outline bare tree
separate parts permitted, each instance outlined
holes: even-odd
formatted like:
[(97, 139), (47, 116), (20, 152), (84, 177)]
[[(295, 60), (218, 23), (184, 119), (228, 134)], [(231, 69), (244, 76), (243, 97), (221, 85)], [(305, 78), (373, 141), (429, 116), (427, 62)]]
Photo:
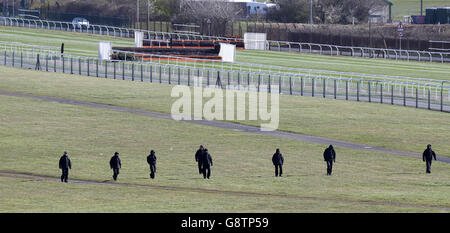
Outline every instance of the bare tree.
[[(180, 7), (180, 13), (175, 17), (174, 21), (184, 23), (192, 23), (207, 22), (209, 26), (210, 34), (221, 34), (225, 33), (227, 23), (232, 23), (234, 22), (239, 11), (235, 4), (221, 0), (181, 0)], [(212, 24), (215, 27), (211, 27)], [(214, 29), (214, 32), (210, 31)]]

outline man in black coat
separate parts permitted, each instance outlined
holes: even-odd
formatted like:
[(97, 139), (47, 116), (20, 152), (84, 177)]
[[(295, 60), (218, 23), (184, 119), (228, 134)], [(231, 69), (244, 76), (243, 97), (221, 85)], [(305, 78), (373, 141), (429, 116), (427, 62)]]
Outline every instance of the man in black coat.
[(204, 154), (204, 148), (201, 144), (200, 147), (195, 154), (195, 160), (198, 164), (199, 174), (202, 174), (202, 163), (200, 161), (200, 157), (201, 159), (203, 152)]
[(324, 162), (325, 160), (327, 164), (327, 175), (331, 175), (332, 174), (332, 170), (333, 162), (335, 162), (336, 154), (334, 149), (332, 145), (331, 145), (327, 148), (326, 148), (323, 154), (324, 158)]
[(67, 152), (64, 152), (59, 161), (59, 167), (62, 171), (61, 180), (61, 182), (66, 182), (67, 184), (69, 169), (71, 169), (71, 162), (68, 156), (67, 157)]
[(147, 157), (147, 161), (150, 167), (150, 171), (151, 171), (150, 176), (153, 180), (155, 178), (156, 168), (156, 163), (157, 157), (156, 159), (155, 151), (153, 150), (151, 150), (149, 155)]
[(284, 161), (284, 159), (279, 149), (276, 149), (276, 153), (273, 155), (272, 160), (273, 164), (275, 167), (275, 176), (278, 176), (278, 174), (281, 178), (282, 174), (282, 168)]
[(110, 166), (112, 170), (113, 168), (113, 179), (116, 181), (119, 174), (119, 171), (121, 167), (121, 161), (119, 157), (119, 153), (117, 152), (116, 151), (114, 155), (110, 160)]
[(199, 159), (200, 164), (201, 162), (202, 171), (204, 179), (208, 178), (209, 180), (211, 173), (211, 166), (213, 166), (213, 163), (212, 158), (208, 151), (208, 149), (204, 148), (204, 150)]
[(435, 161), (436, 160), (436, 156), (435, 152), (431, 149), (431, 145), (429, 144), (428, 143), (427, 148), (423, 153), (423, 161), (426, 162), (426, 173), (431, 173), (431, 167), (433, 156)]

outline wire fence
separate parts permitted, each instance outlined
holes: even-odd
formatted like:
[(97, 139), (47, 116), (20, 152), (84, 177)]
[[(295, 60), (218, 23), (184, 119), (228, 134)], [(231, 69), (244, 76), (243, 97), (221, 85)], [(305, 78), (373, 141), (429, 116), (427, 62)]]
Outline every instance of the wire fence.
[(271, 65), (257, 64), (241, 62), (224, 62), (220, 60), (192, 58), (186, 57), (182, 57), (154, 54), (142, 53), (131, 51), (126, 51), (118, 49), (112, 49), (113, 54), (121, 54), (124, 60), (136, 61), (149, 60), (155, 63), (159, 63), (181, 65), (188, 66), (226, 70), (266, 73), (282, 73), (288, 75), (294, 75), (323, 76), (336, 78), (361, 79), (367, 79), (381, 81), (391, 81), (410, 82), (426, 84), (446, 85), (450, 85), (450, 81), (446, 80), (419, 78), (403, 76), (382, 75), (347, 72), (343, 72), (324, 70), (297, 68), (286, 67)]
[[(438, 62), (445, 63), (450, 62), (450, 52), (444, 52), (421, 51), (411, 50), (401, 50), (377, 48), (359, 47), (341, 46), (326, 44), (307, 43), (297, 42), (282, 41), (266, 40), (266, 49), (270, 50), (306, 53), (312, 53), (324, 55), (349, 56), (357, 57), (376, 58), (403, 60), (411, 61), (411, 60), (427, 62)], [(0, 17), (0, 25), (21, 27), (36, 28), (52, 30), (68, 31), (103, 35), (116, 37), (133, 38), (136, 31), (143, 32), (146, 39), (160, 39), (164, 40), (172, 38), (178, 40), (211, 40), (234, 41), (240, 41), (243, 39), (185, 33), (177, 33), (153, 31), (139, 29), (109, 26), (92, 24), (88, 26), (76, 24), (70, 22), (56, 21), (40, 20), (6, 17)]]
[[(441, 111), (450, 112), (450, 86), (443, 83), (440, 85), (409, 82), (341, 78), (322, 76), (298, 74), (252, 72), (178, 65), (147, 62), (125, 61), (110, 61), (93, 58), (54, 53), (50, 50), (46, 52), (29, 49), (18, 51), (7, 49), (0, 49), (0, 64), (27, 69), (33, 69), (48, 72), (56, 72), (97, 77), (102, 78), (192, 86), (201, 78), (201, 86), (207, 86), (219, 88), (226, 88), (238, 90), (263, 91), (274, 93), (317, 97), (400, 105)], [(267, 89), (261, 87), (265, 85)]]

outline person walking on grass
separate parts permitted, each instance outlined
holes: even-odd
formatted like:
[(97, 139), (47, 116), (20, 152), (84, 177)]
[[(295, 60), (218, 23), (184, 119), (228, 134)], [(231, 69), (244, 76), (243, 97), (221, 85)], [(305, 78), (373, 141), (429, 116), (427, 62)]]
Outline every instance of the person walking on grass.
[(199, 148), (196, 152), (195, 155), (195, 160), (198, 164), (199, 175), (200, 174), (202, 174), (202, 164), (200, 160), (204, 152), (204, 148), (201, 144)]
[(111, 157), (110, 162), (110, 168), (113, 169), (113, 179), (116, 181), (119, 174), (119, 171), (121, 167), (121, 161), (119, 157), (119, 153), (117, 152), (115, 152), (113, 157)]
[(324, 158), (324, 162), (325, 160), (327, 164), (327, 175), (331, 175), (332, 174), (332, 170), (333, 162), (335, 162), (336, 154), (334, 149), (332, 145), (331, 145), (327, 148), (326, 148), (323, 154)]
[(213, 166), (213, 161), (211, 156), (206, 147), (201, 155), (200, 159), (199, 159), (201, 164), (203, 176), (205, 180), (207, 178), (210, 179), (211, 171), (211, 166)]
[(67, 152), (64, 151), (64, 152), (59, 161), (59, 169), (63, 170), (62, 171), (61, 180), (61, 182), (68, 182), (68, 179), (69, 169), (71, 169), (71, 162), (68, 156), (67, 157)]
[(149, 155), (147, 157), (147, 163), (149, 164), (150, 168), (150, 178), (153, 179), (155, 178), (156, 168), (156, 163), (157, 157), (156, 159), (155, 151), (153, 150), (151, 150)]
[(423, 153), (423, 161), (426, 162), (426, 173), (431, 173), (431, 167), (433, 156), (435, 161), (436, 160), (436, 156), (435, 152), (431, 149), (431, 144), (429, 144), (428, 143), (427, 148)]
[(275, 175), (276, 177), (279, 176), (281, 177), (283, 172), (282, 168), (284, 161), (284, 159), (279, 149), (276, 149), (276, 151), (272, 158), (273, 165), (275, 166)]

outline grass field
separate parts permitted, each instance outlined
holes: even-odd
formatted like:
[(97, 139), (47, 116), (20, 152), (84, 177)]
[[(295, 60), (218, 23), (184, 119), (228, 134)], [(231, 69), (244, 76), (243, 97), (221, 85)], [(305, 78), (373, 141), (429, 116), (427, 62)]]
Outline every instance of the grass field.
[[(336, 147), (337, 157), (332, 176), (326, 176), (326, 166), (322, 154), (326, 146), (276, 137), (254, 134), (103, 109), (50, 102), (29, 98), (0, 95), (0, 212), (450, 212), (450, 163), (433, 162), (432, 174), (425, 174), (425, 165), (420, 159), (377, 152), (369, 152)], [(449, 133), (450, 123), (448, 113), (381, 104), (317, 98), (280, 95), (280, 130), (393, 149), (421, 153), (429, 142), (439, 156), (450, 157)], [(0, 91), (47, 96), (164, 113), (169, 113), (175, 98), (170, 97), (172, 85), (143, 82), (135, 82), (29, 70), (0, 66)], [(424, 78), (449, 79), (450, 67), (446, 64), (405, 62), (273, 52), (238, 51), (238, 60), (252, 63), (377, 74), (402, 75)], [(109, 40), (115, 45), (133, 45), (132, 40), (82, 34), (31, 29), (0, 27), (0, 41), (12, 41), (58, 47), (64, 41), (67, 53), (96, 57), (98, 41)], [(198, 173), (193, 154), (200, 144), (206, 145), (213, 157), (212, 180), (204, 180)], [(57, 162), (63, 151), (68, 151), (73, 167), (68, 178), (82, 181), (66, 184), (57, 182), (60, 174)], [(285, 158), (284, 177), (274, 178), (271, 157), (276, 148), (280, 148)], [(116, 150), (120, 152), (123, 167), (117, 183), (112, 182), (109, 159)], [(158, 157), (156, 180), (149, 180), (149, 169), (145, 159), (150, 149), (154, 149)], [(259, 126), (260, 121), (239, 121), (238, 123)]]
[[(280, 100), (280, 130), (331, 138), (363, 144), (414, 152), (421, 152), (428, 143), (434, 144), (436, 150), (440, 156), (450, 156), (449, 134), (450, 123), (448, 114), (421, 109), (407, 108), (399, 106), (383, 105), (373, 103), (353, 102), (310, 97), (288, 96), (281, 95)], [(0, 67), (2, 74), (0, 78), (0, 90), (65, 98), (105, 104), (109, 104), (145, 110), (167, 113), (171, 113), (171, 105), (175, 99), (170, 97), (172, 86), (147, 83), (100, 79), (88, 77), (66, 75), (51, 73), (41, 73), (6, 67)], [(241, 123), (259, 126), (259, 122), (245, 121)]]
[[(69, 178), (96, 181), (99, 185), (85, 184), (65, 184), (29, 179), (0, 178), (2, 211), (13, 212), (193, 212), (278, 212), (441, 212), (450, 207), (448, 163), (433, 163), (433, 175), (424, 174), (424, 165), (420, 160), (370, 152), (363, 152), (337, 148), (338, 155), (333, 177), (325, 177), (325, 165), (321, 156), (323, 145), (305, 143), (220, 129), (105, 110), (45, 102), (24, 98), (0, 96), (1, 119), (0, 171), (29, 172), (40, 175), (58, 177), (57, 162), (62, 151), (69, 151), (73, 165)], [(204, 180), (198, 175), (193, 156), (199, 144), (205, 144), (212, 154), (214, 161), (211, 180)], [(120, 151), (123, 165), (118, 182), (128, 186), (111, 187), (100, 183), (111, 182), (111, 172), (108, 166), (109, 159), (114, 151)], [(275, 178), (272, 173), (271, 156), (275, 147), (281, 148), (286, 160), (284, 178)], [(149, 180), (145, 156), (150, 148), (156, 149), (158, 160), (157, 180)], [(279, 195), (274, 197), (243, 197), (221, 192), (227, 191)], [(184, 188), (188, 188), (192, 191), (166, 191), (144, 186), (151, 185)], [(209, 194), (195, 189), (214, 190), (219, 193)]]
[[(413, 15), (420, 15), (421, 4), (421, 0), (389, 0), (394, 4), (392, 8), (393, 19), (396, 20), (402, 20), (403, 15), (404, 16)], [(423, 15), (425, 15), (425, 9), (428, 7), (449, 7), (450, 5), (449, 1), (445, 0), (424, 0), (423, 3)]]
[[(261, 51), (237, 50), (237, 61), (247, 63), (278, 66), (292, 68), (310, 69), (380, 75), (403, 76), (419, 78), (446, 80), (450, 80), (450, 65), (437, 63), (417, 62), (398, 61), (379, 59), (373, 59), (337, 56), (326, 56), (292, 52), (293, 53), (270, 51)], [(114, 46), (133, 46), (135, 42), (131, 39), (118, 38), (78, 33), (22, 28), (0, 27), (0, 41), (14, 41), (24, 43), (45, 46), (59, 46), (64, 42), (66, 52), (75, 55), (97, 57), (98, 53), (98, 41), (111, 41)], [(279, 72), (279, 69), (263, 70), (263, 72)], [(240, 69), (235, 64), (234, 69)], [(197, 66), (205, 65), (197, 63)]]

